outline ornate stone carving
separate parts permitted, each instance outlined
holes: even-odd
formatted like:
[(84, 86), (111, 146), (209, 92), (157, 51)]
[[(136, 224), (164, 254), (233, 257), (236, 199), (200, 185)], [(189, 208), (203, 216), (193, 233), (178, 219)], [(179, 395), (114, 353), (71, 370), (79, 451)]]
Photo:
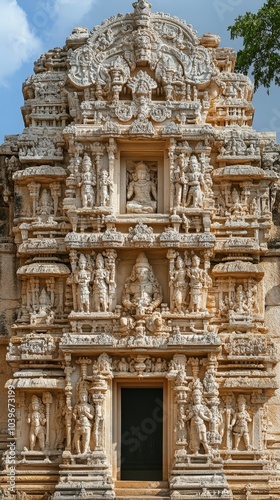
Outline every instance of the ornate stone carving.
[(251, 449), (250, 439), (248, 425), (252, 420), (246, 408), (246, 399), (243, 395), (239, 395), (237, 399), (237, 407), (230, 424), (230, 428), (232, 430), (234, 437), (234, 449), (238, 450), (241, 439), (242, 440), (246, 450)]
[(189, 445), (191, 452), (198, 456), (200, 450), (200, 446), (202, 445), (206, 454), (211, 452), (207, 436), (207, 431), (206, 422), (210, 422), (212, 418), (212, 414), (210, 411), (202, 401), (202, 393), (201, 389), (198, 384), (192, 391), (192, 403), (190, 408), (187, 412), (185, 416), (185, 420), (188, 421), (190, 420), (190, 441)]
[(33, 452), (38, 440), (39, 447), (41, 451), (45, 451), (46, 441), (46, 435), (47, 431), (46, 426), (47, 419), (46, 418), (45, 407), (40, 397), (33, 395), (29, 407), (29, 412), (27, 418), (27, 423), (30, 424), (29, 435), (29, 450)]
[(172, 305), (171, 308), (172, 312), (174, 310), (180, 314), (186, 310), (189, 302), (188, 294), (189, 294), (186, 264), (181, 256), (175, 252), (169, 251), (168, 257), (170, 260), (170, 289)]
[(64, 448), (64, 444), (66, 437), (66, 424), (65, 417), (67, 409), (65, 402), (65, 399), (63, 394), (58, 394), (57, 398), (56, 398), (55, 421), (55, 448), (59, 450)]
[(78, 396), (79, 402), (75, 406), (73, 412), (73, 418), (75, 422), (74, 432), (73, 439), (74, 450), (78, 455), (82, 454), (86, 454), (90, 453), (90, 444), (91, 430), (93, 422), (94, 417), (93, 412), (93, 407), (88, 402), (88, 393), (86, 389), (80, 388)]
[(86, 257), (82, 254), (80, 254), (78, 265), (78, 272), (74, 275), (74, 279), (77, 285), (77, 304), (79, 312), (83, 312), (90, 313), (90, 295), (89, 286), (91, 277), (90, 272), (87, 268), (87, 262)]
[(152, 213), (156, 212), (157, 204), (157, 193), (155, 184), (153, 180), (151, 180), (149, 167), (143, 162), (140, 162), (135, 164), (135, 170), (132, 175), (132, 177), (128, 184), (127, 189), (127, 200), (126, 208), (128, 213)]
[(125, 309), (133, 314), (142, 316), (144, 314), (150, 313), (156, 309), (162, 302), (162, 291), (145, 254), (144, 253), (140, 253), (137, 258), (131, 274), (127, 279), (124, 288), (122, 296), (122, 302)]
[(95, 203), (96, 198), (94, 188), (96, 185), (96, 179), (94, 174), (92, 171), (92, 163), (90, 157), (85, 154), (82, 163), (82, 169), (80, 187), (81, 185), (81, 199), (83, 208), (92, 208)]

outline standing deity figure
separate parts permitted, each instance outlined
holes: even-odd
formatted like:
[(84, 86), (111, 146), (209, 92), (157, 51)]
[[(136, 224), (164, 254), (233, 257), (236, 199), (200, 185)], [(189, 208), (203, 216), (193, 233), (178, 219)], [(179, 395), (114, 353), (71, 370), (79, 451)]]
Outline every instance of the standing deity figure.
[(186, 170), (186, 159), (184, 153), (181, 153), (178, 158), (178, 164), (174, 171), (174, 206), (177, 207), (181, 206), (183, 198), (184, 199), (185, 199), (185, 195), (186, 185), (187, 182), (185, 174)]
[(245, 214), (247, 209), (242, 205), (238, 191), (235, 189), (233, 189), (231, 197), (232, 199), (232, 206), (230, 207), (230, 211), (232, 219), (232, 220), (236, 221), (239, 220), (244, 217)]
[(242, 285), (238, 285), (236, 289), (235, 297), (234, 310), (235, 311), (240, 314), (244, 313), (248, 311), (247, 298)]
[(32, 395), (31, 402), (29, 406), (29, 412), (27, 417), (27, 421), (30, 425), (29, 437), (29, 441), (30, 451), (33, 451), (36, 445), (36, 441), (38, 440), (41, 451), (44, 451), (45, 448), (46, 424), (45, 408), (40, 398), (35, 395)]
[(257, 293), (257, 285), (255, 284), (249, 288), (247, 294), (247, 298), (248, 310), (252, 313), (260, 314), (259, 313), (259, 307)]
[(96, 260), (96, 268), (93, 273), (93, 305), (94, 311), (98, 312), (102, 311), (104, 312), (108, 311), (109, 302), (108, 299), (108, 286), (110, 281), (110, 277), (109, 272), (105, 267), (104, 260), (102, 254), (98, 254)]
[(94, 433), (95, 449), (101, 449), (102, 447), (102, 440), (104, 432), (103, 431), (104, 419), (103, 415), (102, 404), (100, 400), (96, 399), (95, 404), (95, 410)]
[(206, 453), (210, 453), (210, 448), (208, 443), (207, 434), (207, 430), (205, 422), (210, 422), (212, 418), (212, 414), (211, 412), (202, 401), (202, 394), (201, 389), (197, 387), (193, 391), (193, 403), (190, 409), (186, 414), (186, 421), (190, 421), (190, 441), (189, 445), (192, 452), (197, 455), (199, 452), (201, 444), (202, 444)]
[(199, 163), (196, 156), (192, 155), (189, 162), (189, 170), (186, 175), (187, 182), (189, 187), (187, 197), (185, 204), (186, 208), (191, 205), (194, 208), (203, 208), (203, 201), (204, 179)]
[(90, 293), (89, 292), (90, 277), (90, 272), (86, 269), (87, 265), (86, 257), (82, 254), (80, 254), (79, 261), (79, 269), (75, 276), (75, 281), (78, 285), (77, 294), (77, 300), (79, 312), (84, 312), (89, 313), (90, 309), (89, 304), (89, 297)]
[(197, 255), (193, 255), (191, 262), (191, 265), (189, 269), (187, 269), (187, 274), (190, 279), (190, 312), (201, 312), (203, 303), (203, 287), (204, 283), (205, 271), (199, 267), (200, 265), (200, 259)]
[(101, 172), (100, 176), (100, 180), (99, 184), (100, 188), (100, 205), (103, 206), (108, 206), (110, 202), (110, 196), (113, 192), (113, 183), (109, 176), (108, 172), (107, 171), (103, 169)]
[(75, 405), (73, 412), (73, 419), (75, 420), (74, 437), (73, 435), (74, 448), (77, 454), (85, 454), (90, 453), (90, 445), (91, 431), (93, 423), (94, 417), (94, 410), (93, 406), (88, 403), (88, 394), (87, 390), (82, 388), (79, 392), (79, 403)]
[(186, 306), (187, 300), (186, 302), (188, 290), (187, 273), (183, 259), (179, 255), (176, 260), (174, 272), (172, 274), (170, 284), (173, 289), (173, 303), (175, 308), (179, 314), (183, 312), (183, 307)]
[(234, 447), (235, 450), (238, 450), (239, 444), (242, 437), (243, 439), (246, 450), (251, 450), (249, 431), (248, 427), (248, 423), (253, 422), (246, 408), (246, 400), (244, 396), (240, 395), (237, 400), (237, 410), (230, 424), (230, 430), (232, 430), (235, 438)]
[(177, 428), (176, 426), (177, 434), (177, 442), (180, 443), (186, 443), (186, 420), (185, 409), (183, 405), (180, 405), (179, 408), (177, 420)]
[(63, 394), (58, 394), (56, 402), (55, 417), (55, 448), (58, 449), (63, 449), (64, 443), (66, 436), (66, 424), (65, 420), (66, 410), (65, 400)]
[(162, 289), (155, 277), (152, 269), (145, 254), (142, 251), (137, 258), (131, 274), (126, 280), (122, 296), (122, 302), (125, 308), (130, 312), (142, 315), (147, 313), (151, 313), (162, 303)]
[(47, 189), (43, 189), (40, 197), (37, 209), (37, 214), (42, 215), (50, 215), (54, 213), (54, 204), (50, 194), (48, 190)]
[(90, 157), (85, 153), (82, 163), (82, 169), (80, 186), (81, 188), (81, 199), (83, 208), (92, 208), (95, 202), (95, 197), (94, 188), (96, 185), (96, 180), (95, 176), (92, 171), (92, 163)]
[(157, 208), (157, 192), (155, 184), (150, 177), (150, 172), (148, 166), (142, 162), (138, 162), (135, 166), (135, 172), (133, 176), (133, 180), (128, 184), (127, 191), (127, 202), (126, 207), (128, 213), (155, 213)]

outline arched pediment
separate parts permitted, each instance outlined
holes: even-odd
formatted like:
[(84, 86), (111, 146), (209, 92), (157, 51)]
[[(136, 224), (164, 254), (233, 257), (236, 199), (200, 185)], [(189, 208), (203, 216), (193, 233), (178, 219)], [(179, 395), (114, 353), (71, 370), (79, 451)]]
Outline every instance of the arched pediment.
[(175, 17), (159, 13), (152, 14), (147, 6), (140, 13), (139, 2), (134, 4), (135, 12), (124, 16), (120, 15), (109, 19), (93, 30), (83, 45), (77, 49), (71, 51), (70, 60), (69, 79), (77, 88), (84, 88), (96, 85), (106, 86), (111, 85), (124, 85), (138, 68), (153, 71), (158, 84), (183, 86), (188, 84), (204, 86), (218, 73), (212, 58), (212, 52), (201, 44), (192, 27)]

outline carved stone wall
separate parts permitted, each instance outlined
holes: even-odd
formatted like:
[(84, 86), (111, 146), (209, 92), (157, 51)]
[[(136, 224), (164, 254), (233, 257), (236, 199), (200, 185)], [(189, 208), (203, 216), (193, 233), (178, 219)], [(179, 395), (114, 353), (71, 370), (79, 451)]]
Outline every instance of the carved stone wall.
[[(0, 242), (1, 302), (0, 306), (1, 364), (0, 381), (5, 386), (0, 423), (0, 448), (2, 455), (1, 498), (28, 500), (88, 498), (141, 498), (151, 489), (150, 498), (190, 500), (200, 498), (250, 500), (280, 498), (280, 401), (279, 322), (280, 318), (279, 251), (279, 148), (272, 133), (257, 133), (253, 128), (252, 83), (246, 76), (234, 73), (235, 51), (219, 47), (220, 37), (209, 33), (198, 38), (193, 28), (184, 21), (162, 13), (153, 13), (147, 0), (135, 1), (132, 13), (112, 17), (91, 31), (76, 27), (62, 48), (51, 49), (35, 63), (34, 74), (23, 83), (25, 129), (20, 136), (8, 136), (1, 147)], [(164, 387), (164, 471), (161, 483), (125, 483), (120, 480), (120, 442), (114, 427), (119, 426), (118, 389), (126, 387)], [(15, 435), (9, 437), (7, 393), (15, 392)], [(9, 442), (15, 438), (16, 491), (10, 489)]]

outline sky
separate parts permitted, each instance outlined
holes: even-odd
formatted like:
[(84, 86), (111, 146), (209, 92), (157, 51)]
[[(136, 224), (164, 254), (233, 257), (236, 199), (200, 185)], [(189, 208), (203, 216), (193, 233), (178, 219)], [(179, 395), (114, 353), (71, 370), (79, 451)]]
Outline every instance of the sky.
[[(29, 75), (33, 74), (33, 63), (39, 58), (41, 54), (52, 48), (64, 46), (67, 37), (75, 26), (84, 26), (91, 30), (103, 20), (119, 13), (125, 14), (133, 11), (132, 0), (0, 0), (0, 137), (0, 145), (4, 139), (4, 135), (17, 134), (23, 132), (23, 123), (20, 108), (23, 104), (22, 91), (22, 84)], [(226, 47), (242, 48), (242, 39), (231, 41), (227, 27), (232, 24), (237, 16), (243, 14), (247, 11), (256, 12), (263, 4), (264, 0), (151, 0), (153, 12), (164, 12), (186, 20), (188, 24), (192, 24), (198, 36), (211, 32), (221, 35), (221, 46)], [(265, 89), (261, 89), (256, 92), (253, 102), (255, 109), (254, 128), (258, 131), (276, 131), (280, 143), (280, 89), (272, 87), (268, 96)]]

